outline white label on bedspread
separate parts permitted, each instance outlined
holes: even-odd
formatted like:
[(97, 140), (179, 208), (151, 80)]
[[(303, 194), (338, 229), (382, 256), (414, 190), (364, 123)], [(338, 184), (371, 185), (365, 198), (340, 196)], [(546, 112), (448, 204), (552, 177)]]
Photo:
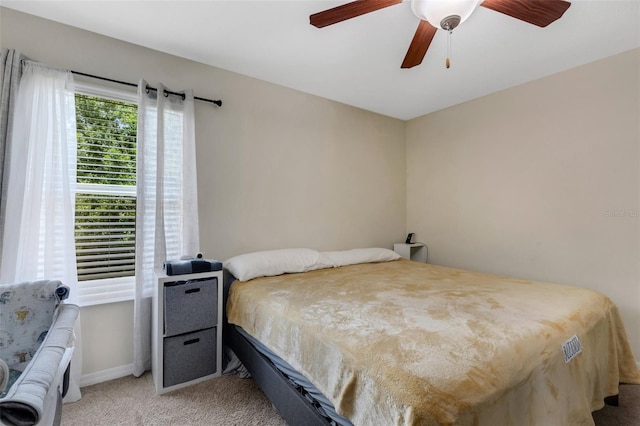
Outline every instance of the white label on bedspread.
[(575, 335), (563, 344), (562, 343), (562, 348), (564, 356), (565, 363), (567, 363), (573, 359), (577, 355), (582, 352), (582, 348), (581, 344), (577, 335)]

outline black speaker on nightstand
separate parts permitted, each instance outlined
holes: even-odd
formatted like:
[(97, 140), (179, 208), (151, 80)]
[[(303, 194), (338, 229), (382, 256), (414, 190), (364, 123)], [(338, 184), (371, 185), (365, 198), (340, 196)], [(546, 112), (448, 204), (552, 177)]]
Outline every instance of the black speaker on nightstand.
[(171, 261), (165, 262), (164, 267), (165, 271), (168, 276), (189, 274), (205, 272), (218, 271), (222, 269), (222, 262), (215, 260), (210, 260), (202, 259), (202, 255), (199, 254), (197, 258)]

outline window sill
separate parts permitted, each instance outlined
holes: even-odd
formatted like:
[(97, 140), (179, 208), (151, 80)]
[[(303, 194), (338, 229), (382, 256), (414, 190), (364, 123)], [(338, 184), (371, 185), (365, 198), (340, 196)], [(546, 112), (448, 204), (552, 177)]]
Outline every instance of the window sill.
[(111, 303), (116, 303), (126, 301), (130, 301), (134, 299), (135, 277), (122, 277), (118, 278), (111, 278), (98, 280), (84, 281), (78, 283), (79, 292), (78, 305), (83, 307)]
[(87, 300), (78, 302), (78, 306), (82, 308), (83, 307), (87, 307), (106, 304), (110, 304), (131, 301), (135, 300), (133, 295), (129, 297), (111, 298), (99, 300)]

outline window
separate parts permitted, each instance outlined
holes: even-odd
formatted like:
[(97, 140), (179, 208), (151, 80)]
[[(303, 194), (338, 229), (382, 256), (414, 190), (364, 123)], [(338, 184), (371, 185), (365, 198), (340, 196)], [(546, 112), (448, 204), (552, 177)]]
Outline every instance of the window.
[(132, 299), (135, 277), (136, 162), (137, 109), (135, 94), (78, 84), (76, 96), (77, 155), (77, 183), (75, 238), (80, 300), (82, 305), (112, 302)]

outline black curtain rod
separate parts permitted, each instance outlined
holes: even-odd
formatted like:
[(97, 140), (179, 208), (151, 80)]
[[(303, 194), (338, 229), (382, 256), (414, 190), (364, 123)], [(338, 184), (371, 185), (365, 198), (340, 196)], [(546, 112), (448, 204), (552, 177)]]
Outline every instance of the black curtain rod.
[[(85, 73), (71, 70), (73, 74), (81, 75), (87, 77), (98, 79), (111, 82), (134, 87), (139, 86), (136, 84), (122, 81), (108, 78)], [(222, 106), (222, 100), (213, 100), (194, 96), (195, 100), (212, 103), (220, 107)], [(182, 93), (165, 90), (165, 93), (175, 95), (182, 96), (183, 100), (186, 96)], [(147, 85), (146, 89), (149, 90), (157, 91), (157, 89)]]

